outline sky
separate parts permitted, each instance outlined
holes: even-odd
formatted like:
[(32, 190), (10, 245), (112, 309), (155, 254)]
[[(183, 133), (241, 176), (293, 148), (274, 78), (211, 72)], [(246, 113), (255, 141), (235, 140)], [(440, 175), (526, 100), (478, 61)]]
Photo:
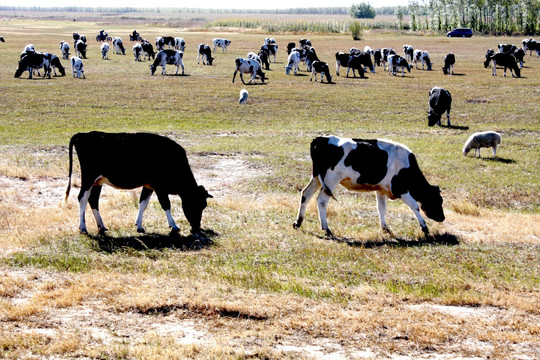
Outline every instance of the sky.
[(35, 0), (1, 0), (2, 6), (38, 6), (42, 7), (55, 6), (105, 7), (136, 7), (140, 8), (157, 7), (165, 8), (170, 7), (205, 8), (268, 9), (299, 8), (320, 7), (349, 7), (353, 4), (368, 2), (374, 7), (393, 6), (406, 6), (410, 0), (360, 0), (356, 1), (350, 0), (297, 0), (293, 1), (287, 0), (254, 1), (242, 0), (205, 0), (199, 2), (195, 1), (161, 0), (155, 3), (147, 0), (103, 0), (79, 1), (73, 2), (73, 0), (49, 0), (45, 2), (38, 2)]

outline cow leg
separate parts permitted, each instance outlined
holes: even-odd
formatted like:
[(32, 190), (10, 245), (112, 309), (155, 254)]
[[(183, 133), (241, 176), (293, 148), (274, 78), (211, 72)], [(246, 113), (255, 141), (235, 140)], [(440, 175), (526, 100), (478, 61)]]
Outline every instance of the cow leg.
[(447, 126), (449, 127), (451, 126), (450, 119), (450, 109), (448, 110), (446, 116), (447, 114)]
[(377, 204), (377, 208), (379, 215), (380, 220), (380, 224), (382, 231), (387, 233), (393, 236), (393, 235), (391, 231), (387, 225), (385, 217), (386, 213), (387, 197), (382, 193), (377, 191), (376, 194)]
[(328, 226), (327, 219), (327, 207), (330, 199), (332, 195), (333, 191), (339, 182), (340, 179), (336, 176), (328, 175), (323, 180), (325, 183), (325, 189), (321, 190), (317, 198), (318, 211), (321, 227), (325, 232), (326, 236), (332, 237), (333, 235)]
[(80, 221), (79, 228), (81, 233), (86, 234), (88, 233), (87, 230), (85, 219), (85, 212), (88, 201), (88, 199), (90, 195), (90, 189), (84, 191), (82, 187), (78, 197), (79, 205), (79, 209)]
[(145, 187), (143, 187), (142, 190), (140, 197), (138, 215), (136, 220), (137, 232), (142, 233), (146, 232), (142, 225), (143, 218), (143, 214), (146, 208), (149, 203), (152, 193), (153, 195), (153, 190)]
[(239, 73), (241, 80), (244, 85), (246, 85), (246, 84), (243, 78), (243, 73), (241, 70)]
[(178, 232), (179, 230), (178, 226), (176, 225), (171, 213), (171, 206), (169, 198), (167, 193), (164, 193), (156, 191), (156, 195), (158, 196), (158, 199), (162, 208), (165, 212), (167, 219), (169, 227), (171, 228), (173, 232)]
[(100, 185), (94, 185), (90, 190), (90, 194), (88, 200), (94, 216), (98, 229), (100, 233), (104, 232), (108, 230), (105, 226), (99, 212), (99, 197), (101, 192), (102, 186)]
[(492, 146), (492, 151), (494, 159), (496, 156), (497, 145), (493, 145), (495, 146)]
[(305, 212), (307, 205), (314, 194), (321, 186), (318, 177), (312, 177), (312, 178), (306, 187), (302, 190), (301, 195), (301, 200), (296, 221), (293, 225), (294, 228), (299, 228), (304, 220)]
[(416, 217), (424, 233), (427, 234), (429, 233), (426, 223), (422, 216), (421, 217), (420, 209), (415, 199), (407, 192), (408, 193), (401, 195), (401, 200), (412, 210)]

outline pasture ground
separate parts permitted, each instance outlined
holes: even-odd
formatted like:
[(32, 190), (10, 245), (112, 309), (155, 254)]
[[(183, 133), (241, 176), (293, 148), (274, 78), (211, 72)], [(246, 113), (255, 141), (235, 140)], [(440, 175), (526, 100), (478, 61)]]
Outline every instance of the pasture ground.
[[(134, 63), (127, 34), (133, 30), (133, 23), (16, 19), (0, 23), (0, 34), (7, 39), (0, 46), (0, 355), (4, 358), (104, 358), (340, 359), (540, 359), (540, 215), (539, 210), (540, 58), (527, 56), (522, 79), (495, 77), (483, 65), (485, 51), (501, 42), (519, 44), (522, 38), (474, 37), (466, 40), (365, 31), (363, 41), (354, 41), (347, 35), (273, 34), (280, 46), (277, 62), (271, 64), (267, 84), (248, 86), (231, 82), (235, 58), (259, 49), (267, 33), (181, 31), (174, 27), (137, 24), (137, 31), (150, 40), (161, 34), (186, 38), (185, 76), (150, 76), (148, 62)], [(137, 234), (134, 226), (139, 192), (103, 188), (101, 211), (109, 232), (100, 236), (88, 211), (89, 236), (78, 235), (77, 189), (63, 205), (68, 166), (67, 144), (73, 133), (92, 130), (157, 132), (172, 138), (186, 148), (196, 179), (214, 195), (202, 219), (207, 245), (191, 237), (178, 199), (173, 199), (173, 214), (182, 230), (180, 235), (169, 235), (164, 214), (154, 198), (145, 214), (146, 235)], [(404, 143), (414, 151), (429, 182), (441, 186), (447, 220), (443, 223), (427, 222), (433, 235), (425, 238), (409, 209), (399, 201), (389, 203), (387, 220), (396, 237), (380, 236), (374, 195), (337, 192), (329, 207), (329, 224), (337, 237), (327, 240), (320, 229), (314, 203), (309, 206), (302, 229), (292, 229), (302, 189), (310, 178), (309, 142), (316, 136), (329, 133), (347, 137), (386, 138)], [(334, 53), (354, 47), (392, 47), (400, 53), (404, 44), (430, 51), (435, 71), (413, 70), (403, 78), (391, 76), (379, 69), (367, 79), (334, 77), (335, 84), (312, 83), (304, 70), (297, 76), (284, 74), (286, 44), (307, 36), (334, 72)], [(29, 42), (39, 50), (59, 54), (58, 44), (76, 31), (87, 35), (89, 46), (85, 81), (66, 77), (42, 79), (13, 78), (19, 54)], [(453, 94), (452, 127), (427, 128), (427, 94), (433, 86), (444, 86)], [(494, 129), (503, 135), (496, 160), (485, 148), (480, 159), (462, 156), (461, 147), (472, 132)], [(196, 64), (196, 45), (223, 36), (233, 40), (228, 55), (217, 50), (214, 67)], [(102, 61), (94, 35), (101, 29), (124, 39), (127, 56), (111, 54)], [(445, 53), (456, 53), (456, 76), (444, 76), (440, 70)], [(247, 105), (237, 104), (239, 90), (245, 87), (251, 93)]]

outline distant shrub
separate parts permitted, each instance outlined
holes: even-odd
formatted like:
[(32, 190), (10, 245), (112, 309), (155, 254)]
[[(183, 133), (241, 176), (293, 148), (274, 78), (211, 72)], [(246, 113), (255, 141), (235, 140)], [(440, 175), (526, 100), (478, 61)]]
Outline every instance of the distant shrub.
[(376, 12), (374, 8), (368, 3), (363, 3), (356, 5), (352, 5), (350, 11), (350, 15), (354, 18), (367, 18), (371, 19), (375, 18), (376, 14)]
[(351, 23), (350, 21), (349, 28), (350, 32), (354, 40), (361, 40), (363, 35), (363, 28), (360, 23), (361, 22), (356, 21), (352, 21)]

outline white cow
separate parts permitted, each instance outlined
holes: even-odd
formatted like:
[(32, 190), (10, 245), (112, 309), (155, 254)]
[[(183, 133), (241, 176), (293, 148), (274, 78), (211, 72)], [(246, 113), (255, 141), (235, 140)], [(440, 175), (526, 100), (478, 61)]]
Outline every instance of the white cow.
[(174, 48), (175, 50), (179, 50), (183, 52), (185, 51), (185, 42), (184, 38), (176, 37), (175, 39), (174, 37), (175, 44)]
[(114, 50), (116, 54), (120, 54), (125, 55), (125, 48), (124, 48), (122, 39), (119, 37), (113, 37), (112, 42)]
[(259, 55), (253, 52), (249, 52), (247, 55), (248, 60), (249, 59), (252, 59), (258, 62), (262, 69), (262, 61)]
[(161, 66), (162, 70), (161, 74), (164, 75), (166, 74), (166, 65), (176, 65), (177, 69), (175, 74), (177, 75), (181, 66), (182, 70), (182, 75), (184, 75), (183, 53), (177, 50), (169, 49), (164, 49), (166, 50), (159, 51), (156, 56), (154, 62), (150, 67), (152, 76), (155, 73), (157, 66)]
[(285, 67), (286, 71), (286, 75), (290, 74), (290, 70), (294, 69), (294, 74), (297, 75), (298, 71), (298, 64), (299, 64), (301, 60), (301, 56), (299, 52), (295, 50), (292, 50), (288, 58), (288, 65)]
[(243, 84), (247, 84), (244, 82), (243, 75), (244, 73), (251, 74), (251, 78), (248, 83), (253, 83), (258, 75), (264, 84), (265, 76), (260, 65), (256, 60), (250, 59), (237, 58), (235, 61), (236, 65), (235, 72), (234, 71), (232, 82), (234, 82), (237, 72), (240, 72), (240, 77)]
[(70, 47), (68, 43), (64, 41), (61, 41), (60, 43), (60, 47), (62, 54), (63, 59), (66, 59), (66, 61), (69, 57), (69, 53)]
[(108, 59), (108, 53), (110, 49), (110, 47), (108, 43), (104, 42), (101, 46), (102, 59)]
[(220, 38), (215, 38), (212, 40), (213, 46), (213, 51), (215, 54), (216, 48), (217, 47), (221, 47), (224, 54), (225, 53), (227, 52), (227, 47), (230, 45), (231, 41), (226, 39)]
[(85, 77), (82, 60), (78, 57), (76, 56), (72, 56), (70, 60), (71, 64), (72, 74), (73, 72), (73, 77), (81, 78), (81, 75), (85, 80)]
[(135, 61), (141, 61), (141, 56), (143, 51), (142, 46), (140, 43), (136, 42), (133, 46), (132, 48), (134, 55)]

